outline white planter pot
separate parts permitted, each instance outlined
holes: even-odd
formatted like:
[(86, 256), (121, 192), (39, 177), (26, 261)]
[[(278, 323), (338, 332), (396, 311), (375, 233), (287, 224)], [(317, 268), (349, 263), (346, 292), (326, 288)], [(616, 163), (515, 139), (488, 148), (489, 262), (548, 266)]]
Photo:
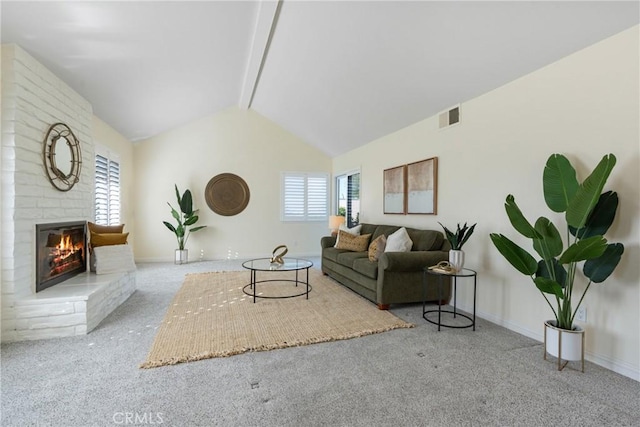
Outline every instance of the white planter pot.
[(566, 365), (566, 361), (561, 367), (562, 360), (567, 361), (582, 361), (582, 370), (584, 373), (584, 330), (578, 326), (574, 324), (574, 330), (568, 330), (557, 328), (555, 320), (550, 320), (545, 322), (545, 360), (547, 353), (558, 358), (558, 370), (560, 370)]
[(184, 264), (188, 263), (188, 251), (187, 249), (181, 250), (177, 249), (176, 251), (175, 249), (175, 264)]
[(452, 267), (456, 269), (456, 272), (460, 272), (462, 269), (464, 265), (465, 257), (465, 253), (461, 250), (450, 250), (449, 253), (449, 263)]

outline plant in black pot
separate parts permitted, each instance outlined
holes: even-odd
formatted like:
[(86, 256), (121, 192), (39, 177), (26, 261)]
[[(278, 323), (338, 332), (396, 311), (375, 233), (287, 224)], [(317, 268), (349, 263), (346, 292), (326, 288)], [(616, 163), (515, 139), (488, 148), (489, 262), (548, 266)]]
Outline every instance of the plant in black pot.
[[(576, 313), (592, 283), (600, 283), (609, 277), (618, 264), (624, 251), (622, 243), (608, 243), (604, 236), (614, 221), (618, 203), (617, 193), (612, 191), (601, 193), (616, 162), (616, 157), (612, 154), (605, 155), (593, 171), (582, 183), (578, 181), (575, 170), (567, 158), (559, 154), (554, 154), (549, 157), (543, 172), (543, 191), (546, 204), (553, 212), (564, 213), (566, 223), (564, 233), (565, 241), (552, 221), (544, 217), (539, 217), (533, 225), (526, 219), (516, 203), (513, 195), (508, 195), (505, 204), (506, 213), (512, 225), (522, 236), (531, 239), (533, 248), (539, 259), (502, 234), (492, 233), (490, 237), (495, 246), (511, 265), (524, 275), (529, 276), (553, 312), (556, 319), (545, 322), (545, 336), (546, 352), (558, 358), (558, 368), (562, 369), (560, 360), (581, 360), (584, 371), (584, 333), (574, 322)], [(587, 282), (577, 304), (573, 305), (572, 298), (579, 265)], [(569, 340), (574, 336), (582, 341), (574, 343), (580, 347), (574, 350), (569, 348)], [(555, 334), (549, 339), (548, 333)], [(571, 332), (563, 335), (563, 331)]]
[(445, 235), (452, 248), (449, 252), (449, 263), (457, 272), (461, 271), (464, 265), (465, 254), (462, 250), (462, 247), (473, 233), (477, 223), (469, 227), (466, 222), (465, 222), (462, 228), (458, 222), (456, 232), (453, 232), (443, 225), (444, 224), (438, 223), (444, 228)]
[(176, 184), (175, 186), (175, 192), (179, 209), (174, 208), (168, 201), (167, 203), (171, 209), (171, 214), (178, 224), (174, 225), (166, 221), (162, 221), (166, 227), (175, 234), (177, 240), (178, 246), (175, 253), (175, 264), (182, 264), (188, 262), (188, 251), (185, 247), (191, 232), (196, 232), (206, 227), (206, 225), (196, 226), (192, 226), (199, 220), (198, 211), (193, 209), (193, 203), (192, 194), (188, 188), (181, 196)]

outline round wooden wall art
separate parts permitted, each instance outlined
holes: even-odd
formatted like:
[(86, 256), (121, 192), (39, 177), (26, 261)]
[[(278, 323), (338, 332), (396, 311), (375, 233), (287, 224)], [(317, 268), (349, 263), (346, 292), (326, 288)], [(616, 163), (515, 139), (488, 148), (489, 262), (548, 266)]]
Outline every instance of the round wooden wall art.
[(240, 177), (231, 173), (223, 173), (213, 177), (208, 183), (205, 190), (205, 199), (207, 204), (212, 211), (223, 216), (232, 216), (238, 214), (244, 210), (249, 203), (250, 195), (249, 189), (245, 181)]

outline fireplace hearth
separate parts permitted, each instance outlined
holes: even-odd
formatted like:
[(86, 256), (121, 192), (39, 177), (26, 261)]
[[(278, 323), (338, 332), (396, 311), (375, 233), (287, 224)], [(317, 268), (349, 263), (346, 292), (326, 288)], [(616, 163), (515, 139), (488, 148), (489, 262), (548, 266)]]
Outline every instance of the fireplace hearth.
[(55, 285), (78, 274), (86, 271), (87, 262), (86, 255), (86, 223), (82, 221), (72, 222), (41, 224), (36, 224), (36, 293)]

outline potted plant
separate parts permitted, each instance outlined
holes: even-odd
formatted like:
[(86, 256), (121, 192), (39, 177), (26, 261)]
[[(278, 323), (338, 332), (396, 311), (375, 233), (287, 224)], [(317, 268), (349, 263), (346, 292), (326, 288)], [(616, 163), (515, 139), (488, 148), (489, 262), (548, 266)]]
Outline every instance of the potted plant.
[(185, 190), (184, 194), (181, 196), (176, 184), (175, 190), (179, 211), (168, 202), (166, 203), (170, 206), (172, 216), (178, 222), (175, 226), (167, 221), (163, 221), (164, 225), (175, 234), (179, 248), (175, 252), (175, 264), (182, 264), (188, 262), (188, 251), (185, 246), (191, 233), (198, 231), (206, 227), (206, 225), (191, 227), (197, 222), (199, 218), (197, 214), (198, 210), (193, 209), (192, 195), (189, 189)]
[[(511, 265), (523, 274), (529, 276), (544, 298), (554, 314), (555, 320), (545, 321), (545, 338), (546, 352), (558, 357), (559, 370), (561, 360), (582, 360), (584, 365), (583, 343), (575, 342), (581, 349), (574, 351), (569, 348), (569, 341), (574, 335), (584, 339), (583, 331), (574, 322), (575, 316), (591, 284), (603, 282), (616, 269), (625, 248), (621, 243), (608, 243), (604, 235), (613, 223), (618, 204), (617, 192), (608, 191), (601, 193), (616, 162), (616, 157), (612, 154), (605, 155), (593, 171), (582, 183), (578, 182), (575, 170), (567, 158), (559, 154), (553, 154), (548, 158), (543, 174), (543, 191), (546, 204), (553, 212), (564, 213), (566, 224), (565, 241), (552, 221), (542, 216), (532, 225), (525, 217), (517, 205), (512, 195), (507, 196), (505, 204), (506, 212), (513, 227), (522, 235), (532, 240), (533, 248), (540, 259), (536, 260), (534, 256), (502, 234), (492, 233), (490, 237), (495, 246)], [(576, 305), (572, 305), (572, 297), (578, 268), (581, 263), (584, 275), (588, 282)], [(548, 333), (554, 333), (552, 339), (548, 340)], [(563, 331), (577, 333), (562, 335)]]
[(447, 239), (451, 245), (452, 249), (449, 252), (449, 264), (458, 272), (462, 270), (464, 263), (464, 252), (462, 251), (462, 247), (473, 233), (477, 223), (469, 227), (468, 227), (466, 221), (462, 227), (457, 223), (457, 228), (455, 233), (450, 230), (439, 222), (444, 230)]

